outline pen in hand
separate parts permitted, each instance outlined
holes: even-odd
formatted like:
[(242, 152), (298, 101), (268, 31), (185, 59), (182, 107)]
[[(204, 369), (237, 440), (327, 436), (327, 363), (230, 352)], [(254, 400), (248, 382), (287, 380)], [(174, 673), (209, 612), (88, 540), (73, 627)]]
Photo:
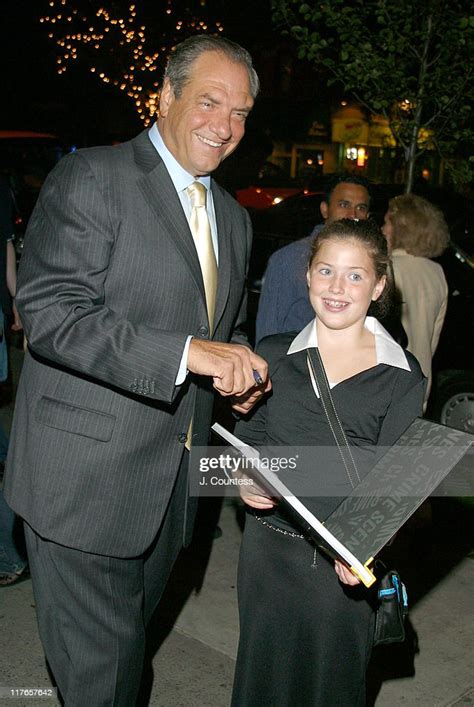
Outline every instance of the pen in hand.
[(259, 372), (255, 369), (253, 369), (253, 376), (256, 384), (258, 385), (262, 385), (264, 382)]

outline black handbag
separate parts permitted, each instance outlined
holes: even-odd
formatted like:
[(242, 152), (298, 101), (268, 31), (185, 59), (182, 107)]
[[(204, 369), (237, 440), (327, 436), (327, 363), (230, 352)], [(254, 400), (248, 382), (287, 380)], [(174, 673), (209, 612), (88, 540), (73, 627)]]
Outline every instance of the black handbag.
[[(405, 640), (405, 619), (408, 613), (408, 599), (405, 586), (396, 570), (388, 570), (381, 561), (377, 560), (375, 564), (375, 575), (381, 574), (377, 584), (377, 600), (376, 619), (374, 635), (374, 646), (400, 642)], [(360, 482), (359, 474), (345, 434), (335, 408), (322, 360), (318, 348), (307, 349), (307, 359), (310, 376), (315, 394), (318, 390), (322, 405), (352, 487), (356, 486), (355, 479)]]
[(381, 577), (378, 583), (377, 588), (378, 607), (376, 613), (376, 619), (374, 635), (374, 646), (383, 645), (405, 641), (405, 620), (408, 613), (408, 598), (405, 586), (396, 570), (388, 570), (379, 561), (375, 564), (380, 566), (385, 572)]

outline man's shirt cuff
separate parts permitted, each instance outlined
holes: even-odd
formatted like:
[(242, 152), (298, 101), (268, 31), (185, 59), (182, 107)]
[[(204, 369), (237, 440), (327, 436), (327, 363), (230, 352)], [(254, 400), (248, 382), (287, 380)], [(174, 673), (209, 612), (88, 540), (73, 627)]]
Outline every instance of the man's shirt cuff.
[(193, 337), (192, 335), (189, 335), (187, 339), (184, 347), (182, 356), (175, 383), (176, 386), (181, 385), (186, 379), (188, 371), (187, 366), (188, 355), (190, 343)]

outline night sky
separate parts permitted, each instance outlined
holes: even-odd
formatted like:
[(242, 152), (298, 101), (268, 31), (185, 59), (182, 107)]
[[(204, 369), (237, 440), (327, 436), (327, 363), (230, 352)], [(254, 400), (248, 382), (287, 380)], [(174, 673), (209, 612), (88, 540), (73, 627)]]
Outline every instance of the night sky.
[[(0, 0), (0, 48), (2, 64), (3, 101), (0, 116), (0, 129), (27, 129), (51, 132), (82, 145), (118, 138), (122, 139), (135, 135), (143, 126), (129, 100), (115, 89), (101, 84), (90, 74), (81, 58), (61, 77), (56, 72), (54, 43), (48, 38), (48, 26), (39, 23), (39, 17), (49, 11), (49, 0)], [(224, 35), (241, 43), (252, 52), (263, 83), (263, 94), (268, 93), (275, 79), (269, 72), (261, 71), (269, 53), (278, 54), (281, 38), (271, 26), (270, 0), (241, 0), (237, 3), (210, 0), (207, 4), (222, 21), (225, 28)], [(164, 0), (140, 0), (135, 4), (150, 18), (163, 17)], [(73, 5), (83, 7), (88, 4), (79, 1)], [(151, 27), (151, 21), (145, 20), (147, 27)], [(180, 0), (173, 0), (175, 7)], [(103, 5), (110, 7), (106, 0)], [(123, 7), (129, 4), (118, 3)]]

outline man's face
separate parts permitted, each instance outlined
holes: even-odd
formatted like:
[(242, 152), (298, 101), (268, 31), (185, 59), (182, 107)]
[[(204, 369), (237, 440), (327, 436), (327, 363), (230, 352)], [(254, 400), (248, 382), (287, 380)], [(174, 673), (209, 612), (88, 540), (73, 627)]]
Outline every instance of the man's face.
[(254, 102), (251, 96), (247, 69), (244, 65), (231, 61), (222, 53), (215, 51), (208, 51), (199, 56), (195, 61), (191, 69), (189, 82), (184, 86), (181, 96), (177, 99), (169, 80), (165, 80), (160, 99), (160, 108), (159, 129), (166, 146), (184, 169), (195, 177), (209, 174), (217, 168), (221, 162), (235, 150), (244, 134), (245, 122)]
[(329, 202), (323, 201), (320, 206), (321, 213), (326, 223), (330, 224), (333, 222), (345, 218), (366, 220), (369, 215), (369, 195), (367, 189), (361, 185), (345, 182), (340, 182), (331, 193)]

